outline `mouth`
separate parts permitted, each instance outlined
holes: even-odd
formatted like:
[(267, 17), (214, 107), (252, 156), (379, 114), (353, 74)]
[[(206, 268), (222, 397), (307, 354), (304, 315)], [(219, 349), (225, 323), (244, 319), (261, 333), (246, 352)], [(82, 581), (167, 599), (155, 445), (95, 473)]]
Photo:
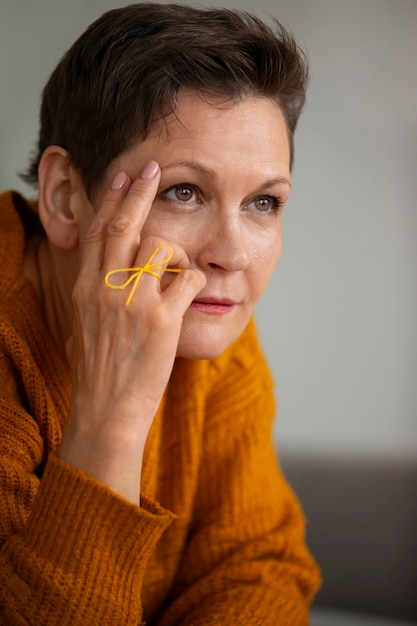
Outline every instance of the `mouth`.
[(200, 297), (202, 298), (197, 298), (190, 304), (190, 309), (198, 311), (204, 313), (214, 315), (222, 315), (226, 314), (230, 312), (234, 309), (237, 304), (236, 301), (230, 299), (224, 298), (226, 299), (221, 298), (221, 299), (206, 297)]

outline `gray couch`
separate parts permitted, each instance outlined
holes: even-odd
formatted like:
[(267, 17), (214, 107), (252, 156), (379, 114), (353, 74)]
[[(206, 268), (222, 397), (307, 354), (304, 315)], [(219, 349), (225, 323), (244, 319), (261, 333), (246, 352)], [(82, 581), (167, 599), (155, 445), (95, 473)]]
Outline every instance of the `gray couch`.
[(324, 584), (315, 601), (318, 614), (323, 607), (379, 617), (382, 625), (388, 618), (417, 623), (417, 459), (370, 459), (323, 455), (287, 453), (281, 451), (279, 456), (284, 473), (300, 499), (308, 521), (307, 532), (308, 543), (322, 569)]

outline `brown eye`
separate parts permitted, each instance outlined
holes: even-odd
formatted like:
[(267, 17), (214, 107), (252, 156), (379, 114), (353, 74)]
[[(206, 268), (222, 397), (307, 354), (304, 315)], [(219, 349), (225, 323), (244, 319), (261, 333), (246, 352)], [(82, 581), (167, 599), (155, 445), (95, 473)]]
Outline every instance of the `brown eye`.
[(201, 203), (201, 194), (198, 188), (191, 184), (187, 183), (181, 183), (172, 186), (163, 191), (160, 195), (161, 198), (171, 203), (178, 208), (182, 204), (186, 208), (194, 208)]
[(266, 211), (270, 210), (274, 206), (272, 201), (271, 198), (267, 197), (261, 197), (256, 200), (255, 203), (256, 208), (261, 211)]
[(280, 199), (274, 196), (260, 196), (256, 198), (251, 202), (247, 206), (247, 208), (253, 208), (257, 211), (267, 213), (272, 212), (279, 209), (281, 205)]
[(176, 199), (181, 200), (179, 201), (186, 202), (191, 200), (195, 198), (194, 197), (195, 192), (193, 188), (188, 185), (183, 184), (185, 185), (179, 185), (173, 188), (172, 191), (174, 192)]

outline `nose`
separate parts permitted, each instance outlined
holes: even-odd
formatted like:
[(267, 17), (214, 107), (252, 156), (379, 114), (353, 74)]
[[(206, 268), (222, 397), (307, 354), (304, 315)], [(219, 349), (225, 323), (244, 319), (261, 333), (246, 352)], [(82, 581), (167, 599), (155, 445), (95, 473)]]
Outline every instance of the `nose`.
[(250, 250), (248, 244), (247, 235), (238, 220), (232, 219), (217, 220), (214, 224), (214, 218), (212, 223), (208, 225), (202, 238), (201, 243), (200, 252), (198, 256), (198, 265), (203, 268), (222, 269), (229, 272), (243, 271), (247, 269), (250, 263)]

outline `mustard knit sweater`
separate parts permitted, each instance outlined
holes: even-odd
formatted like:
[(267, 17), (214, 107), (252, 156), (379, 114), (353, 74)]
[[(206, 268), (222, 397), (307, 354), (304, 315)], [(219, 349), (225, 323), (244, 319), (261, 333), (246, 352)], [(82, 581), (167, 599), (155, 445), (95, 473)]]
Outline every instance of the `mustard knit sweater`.
[(224, 355), (212, 360), (195, 361), (178, 358), (146, 445), (140, 506), (133, 505), (81, 471), (71, 467), (56, 456), (70, 400), (71, 384), (69, 369), (61, 359), (44, 324), (36, 295), (22, 270), (26, 228), (32, 231), (37, 218), (17, 193), (0, 195), (0, 623), (4, 626), (137, 626), (144, 624), (162, 626), (242, 625), (247, 626), (303, 626), (308, 624), (308, 605), (319, 585), (319, 572), (304, 543), (304, 519), (297, 502), (277, 466), (271, 435), (274, 406), (271, 377), (259, 347), (253, 322)]

